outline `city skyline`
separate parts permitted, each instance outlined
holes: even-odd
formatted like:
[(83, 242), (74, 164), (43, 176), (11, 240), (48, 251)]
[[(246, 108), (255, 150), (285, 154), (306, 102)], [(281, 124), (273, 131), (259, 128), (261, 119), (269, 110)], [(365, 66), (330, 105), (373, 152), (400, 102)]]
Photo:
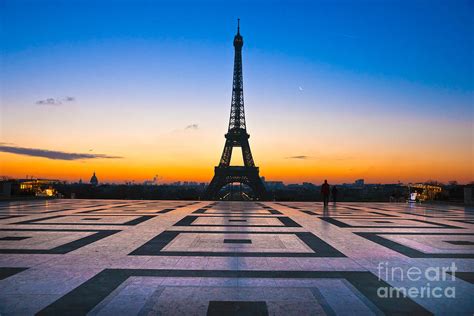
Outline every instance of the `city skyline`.
[[(418, 182), (428, 180), (469, 182), (474, 179), (472, 122), (473, 73), (471, 16), (472, 4), (464, 1), (445, 8), (442, 3), (419, 2), (396, 4), (339, 4), (302, 2), (295, 5), (280, 3), (269, 9), (263, 0), (253, 6), (242, 1), (238, 14), (223, 4), (205, 3), (198, 12), (192, 3), (184, 8), (164, 2), (148, 3), (128, 9), (126, 3), (108, 4), (52, 2), (37, 3), (4, 1), (2, 12), (2, 92), (0, 158), (0, 175), (22, 178), (26, 175), (75, 181), (88, 179), (94, 170), (102, 182), (145, 181), (159, 175), (164, 182), (187, 181), (208, 182), (217, 164), (228, 122), (232, 81), (233, 52), (232, 41), (238, 16), (242, 22), (245, 103), (252, 150), (263, 177), (288, 183), (321, 182), (326, 179), (333, 183), (351, 182), (362, 177), (370, 183)], [(423, 8), (423, 17), (409, 11)], [(23, 24), (27, 19), (35, 28)], [(355, 10), (360, 14), (346, 15)]]

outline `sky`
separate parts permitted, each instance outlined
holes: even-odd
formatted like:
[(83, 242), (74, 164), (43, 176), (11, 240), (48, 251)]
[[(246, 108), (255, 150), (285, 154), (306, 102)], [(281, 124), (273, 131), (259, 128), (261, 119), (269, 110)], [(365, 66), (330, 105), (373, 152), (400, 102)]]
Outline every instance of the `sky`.
[[(474, 1), (118, 1), (40, 1), (0, 0), (0, 175), (21, 178), (28, 176), (75, 181), (88, 180), (94, 170), (101, 182), (145, 181), (158, 175), (159, 182), (186, 181), (209, 182), (222, 153), (228, 124), (232, 86), (233, 46), (237, 18), (241, 18), (241, 33), (244, 39), (243, 58), (245, 111), (252, 152), (261, 175), (270, 180), (292, 183), (311, 182), (349, 183), (363, 177), (367, 183), (415, 182), (428, 180), (469, 182), (474, 180), (474, 67), (473, 63)], [(239, 151), (234, 150), (233, 164), (240, 164)]]

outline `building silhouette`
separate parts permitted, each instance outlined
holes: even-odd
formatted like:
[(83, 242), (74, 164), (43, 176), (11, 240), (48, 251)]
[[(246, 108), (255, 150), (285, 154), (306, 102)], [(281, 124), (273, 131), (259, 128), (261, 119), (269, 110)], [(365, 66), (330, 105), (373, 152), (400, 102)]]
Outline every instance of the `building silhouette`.
[(97, 177), (95, 171), (94, 171), (92, 176), (90, 180), (90, 184), (94, 186), (97, 186), (99, 182)]

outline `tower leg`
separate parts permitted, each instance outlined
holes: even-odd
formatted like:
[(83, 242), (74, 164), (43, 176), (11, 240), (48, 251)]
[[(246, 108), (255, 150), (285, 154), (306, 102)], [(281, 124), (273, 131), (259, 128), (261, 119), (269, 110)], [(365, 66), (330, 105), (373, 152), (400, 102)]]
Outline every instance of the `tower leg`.
[(259, 200), (264, 200), (268, 199), (267, 192), (262, 180), (259, 176), (258, 169), (257, 167), (229, 167), (215, 167), (215, 174), (213, 178), (202, 197), (202, 199), (214, 200), (218, 199), (218, 195), (221, 188), (228, 184), (236, 182), (250, 186), (255, 196)]

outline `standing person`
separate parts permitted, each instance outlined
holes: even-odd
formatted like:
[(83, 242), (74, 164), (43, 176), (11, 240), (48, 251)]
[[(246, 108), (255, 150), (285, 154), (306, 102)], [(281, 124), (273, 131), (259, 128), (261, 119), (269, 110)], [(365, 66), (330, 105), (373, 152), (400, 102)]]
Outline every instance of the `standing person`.
[(327, 207), (328, 205), (329, 200), (330, 188), (329, 183), (328, 185), (327, 180), (324, 180), (324, 182), (321, 187), (321, 193), (323, 197), (324, 207)]
[(333, 203), (335, 204), (337, 200), (337, 198), (338, 190), (336, 186), (334, 185), (332, 189), (332, 190), (331, 194), (332, 192)]

